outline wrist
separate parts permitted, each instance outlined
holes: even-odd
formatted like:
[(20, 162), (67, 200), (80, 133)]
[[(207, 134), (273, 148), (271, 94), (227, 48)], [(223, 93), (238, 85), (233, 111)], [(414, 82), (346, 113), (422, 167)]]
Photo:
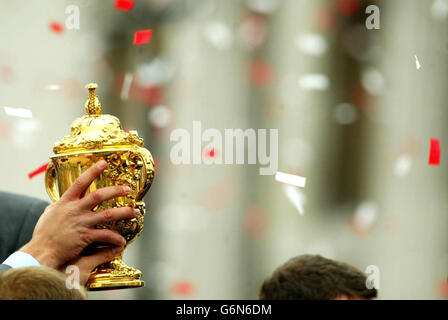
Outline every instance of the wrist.
[(41, 265), (56, 269), (60, 266), (55, 256), (51, 251), (41, 247), (41, 246), (34, 245), (34, 244), (31, 240), (30, 242), (26, 244), (21, 248), (18, 251), (26, 253), (30, 255), (40, 263)]

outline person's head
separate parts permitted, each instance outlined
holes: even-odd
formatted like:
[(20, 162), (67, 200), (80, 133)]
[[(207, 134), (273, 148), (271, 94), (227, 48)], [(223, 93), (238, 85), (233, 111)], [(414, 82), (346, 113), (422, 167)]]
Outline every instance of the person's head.
[(82, 287), (79, 289), (69, 289), (66, 285), (66, 277), (63, 273), (47, 267), (40, 266), (38, 267), (28, 267), (13, 269), (0, 273), (0, 300), (84, 300), (88, 298), (85, 291)]
[(377, 297), (377, 289), (367, 289), (366, 282), (367, 278), (365, 274), (353, 267), (345, 263), (339, 262), (316, 255), (301, 255), (289, 261), (275, 270), (271, 276), (264, 280), (259, 293), (259, 298), (263, 300), (319, 300), (342, 299), (372, 299)]

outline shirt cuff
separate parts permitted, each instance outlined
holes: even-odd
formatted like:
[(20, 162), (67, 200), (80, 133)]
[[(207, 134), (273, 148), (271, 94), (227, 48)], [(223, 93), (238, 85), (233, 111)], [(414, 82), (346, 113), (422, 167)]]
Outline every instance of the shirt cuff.
[(2, 264), (8, 265), (12, 268), (16, 268), (34, 266), (40, 266), (40, 263), (33, 257), (29, 254), (24, 252), (18, 251), (10, 255)]

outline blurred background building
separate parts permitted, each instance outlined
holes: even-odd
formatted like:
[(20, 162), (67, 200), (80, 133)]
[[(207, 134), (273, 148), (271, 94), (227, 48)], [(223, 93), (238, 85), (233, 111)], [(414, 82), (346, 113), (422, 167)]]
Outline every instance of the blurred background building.
[[(0, 0), (0, 173), (0, 189), (47, 199), (42, 174), (30, 179), (27, 174), (47, 163), (54, 143), (68, 133), (72, 121), (84, 114), (85, 83), (97, 82), (104, 113), (118, 115), (124, 128), (137, 130), (156, 159), (157, 177), (146, 199), (148, 208), (143, 235), (126, 250), (125, 261), (143, 271), (146, 288), (90, 293), (93, 299), (255, 299), (262, 280), (287, 259), (308, 252), (351, 263), (363, 271), (372, 264), (380, 269), (380, 299), (447, 299), (448, 232), (447, 164), (444, 157), (447, 124), (448, 34), (448, 0), (431, 0), (136, 0), (132, 10), (119, 10), (114, 0), (100, 1)], [(204, 128), (279, 129), (278, 170), (307, 177), (305, 189), (281, 183), (270, 176), (259, 175), (259, 165), (174, 165), (170, 160), (170, 133), (178, 127), (191, 131), (194, 120), (200, 120)], [(439, 139), (442, 152), (440, 166), (428, 165), (430, 138)], [(379, 7), (380, 29), (366, 29), (367, 6)], [(133, 46), (134, 31), (152, 29), (151, 42)], [(79, 29), (70, 28), (72, 5), (79, 7)], [(27, 109), (32, 112), (13, 117), (6, 107)], [(203, 150), (206, 157), (215, 157), (224, 150)]]

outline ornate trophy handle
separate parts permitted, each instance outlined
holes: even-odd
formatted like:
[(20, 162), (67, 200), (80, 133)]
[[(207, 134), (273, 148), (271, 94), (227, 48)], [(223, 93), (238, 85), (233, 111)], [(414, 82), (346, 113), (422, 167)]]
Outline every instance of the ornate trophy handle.
[(149, 189), (153, 181), (154, 177), (154, 162), (151, 153), (145, 148), (138, 147), (131, 150), (140, 158), (142, 168), (143, 166), (140, 184), (142, 187), (136, 197), (136, 201), (142, 200), (145, 195)]
[(50, 162), (47, 167), (45, 177), (45, 184), (46, 190), (49, 196), (54, 203), (60, 199), (56, 184), (56, 171), (53, 163), (51, 162)]

